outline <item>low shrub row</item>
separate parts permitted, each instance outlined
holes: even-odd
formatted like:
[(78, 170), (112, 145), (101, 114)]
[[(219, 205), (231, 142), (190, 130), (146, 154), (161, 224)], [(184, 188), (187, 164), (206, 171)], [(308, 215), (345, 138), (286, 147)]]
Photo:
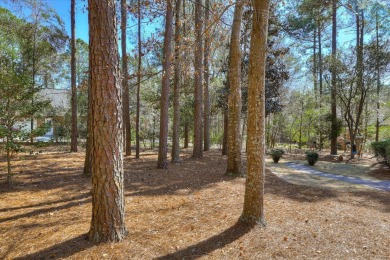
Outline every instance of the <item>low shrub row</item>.
[[(306, 154), (306, 158), (309, 164), (309, 165), (313, 166), (318, 160), (319, 159), (319, 155), (317, 152), (311, 151), (307, 151)], [(274, 149), (272, 150), (271, 150), (270, 154), (274, 162), (274, 163), (278, 163), (279, 161), (285, 153), (283, 149)]]

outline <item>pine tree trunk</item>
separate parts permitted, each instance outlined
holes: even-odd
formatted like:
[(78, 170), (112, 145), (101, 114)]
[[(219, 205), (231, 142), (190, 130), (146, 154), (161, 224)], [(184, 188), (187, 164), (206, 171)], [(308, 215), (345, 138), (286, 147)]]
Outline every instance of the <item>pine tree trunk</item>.
[(228, 125), (229, 125), (227, 137), (228, 137), (227, 144), (227, 153), (228, 157), (226, 174), (236, 176), (242, 175), (241, 134), (241, 106), (242, 108), (241, 99), (241, 55), (240, 36), (243, 12), (243, 0), (236, 1), (236, 4), (234, 14), (230, 47), (229, 78), (228, 112)]
[(322, 53), (322, 48), (321, 29), (321, 23), (319, 19), (318, 22), (318, 32), (317, 30), (318, 36), (318, 64), (319, 82), (319, 97), (320, 109), (322, 105), (323, 84), (323, 72)]
[(75, 0), (71, 0), (71, 91), (71, 102), (72, 116), (71, 139), (71, 147), (70, 152), (77, 152), (77, 103), (76, 68), (76, 46), (75, 23)]
[(375, 27), (376, 33), (376, 60), (377, 84), (377, 99), (376, 103), (377, 111), (376, 117), (377, 115), (376, 122), (376, 126), (375, 141), (378, 142), (379, 140), (379, 134), (380, 126), (379, 117), (380, 101), (379, 103), (380, 88), (381, 84), (380, 83), (380, 69), (379, 50), (379, 25), (378, 14), (376, 11), (376, 29)]
[(163, 61), (162, 84), (161, 98), (160, 107), (161, 111), (160, 118), (160, 125), (159, 146), (158, 161), (157, 168), (164, 169), (168, 168), (167, 159), (167, 154), (168, 146), (167, 142), (168, 136), (169, 98), (170, 87), (171, 53), (172, 52), (171, 47), (173, 24), (173, 10), (171, 1), (167, 1), (166, 19), (165, 28), (164, 40)]
[(202, 62), (203, 56), (202, 45), (203, 22), (202, 11), (203, 7), (202, 0), (196, 0), (195, 3), (195, 55), (194, 71), (195, 69), (194, 78), (194, 90), (195, 99), (194, 116), (194, 135), (193, 158), (199, 158), (203, 157), (203, 151), (202, 147), (203, 143), (203, 131), (202, 108), (203, 104), (202, 77), (203, 66)]
[(337, 155), (337, 136), (334, 134), (336, 130), (337, 124), (336, 126), (337, 116), (336, 91), (336, 69), (335, 65), (336, 61), (337, 41), (337, 2), (336, 0), (332, 0), (332, 70), (331, 68), (332, 77), (331, 82), (332, 86), (331, 91), (331, 110), (332, 124), (332, 128), (331, 133), (332, 131), (331, 140), (331, 155)]
[(173, 120), (173, 132), (171, 158), (172, 162), (176, 163), (180, 161), (180, 83), (181, 61), (181, 35), (180, 16), (181, 0), (177, 0), (175, 8), (175, 65), (174, 70), (175, 68), (174, 75), (174, 96), (173, 107), (174, 111)]
[(248, 92), (248, 157), (247, 161), (248, 169), (246, 182), (243, 212), (240, 218), (242, 221), (252, 225), (258, 224), (265, 225), (263, 204), (264, 196), (265, 168), (265, 71), (267, 44), (268, 23), (269, 9), (269, 0), (253, 0), (253, 24), (251, 37), (249, 75)]
[[(210, 40), (210, 36), (211, 38), (210, 32), (205, 31), (204, 52), (204, 114), (203, 118), (204, 124), (204, 151), (210, 151), (210, 103), (209, 90), (210, 76), (209, 72), (210, 46), (211, 41)], [(210, 0), (205, 0), (205, 28), (207, 28), (209, 23), (210, 17)]]
[(92, 132), (92, 203), (92, 215), (91, 226), (88, 238), (95, 242), (118, 241), (122, 240), (126, 234), (124, 211), (123, 158), (122, 101), (120, 78), (118, 43), (116, 21), (116, 0), (89, 0), (89, 36), (91, 67), (91, 97), (92, 107), (91, 118), (93, 127), (88, 130)]
[(137, 79), (136, 108), (136, 159), (140, 158), (140, 137), (139, 133), (140, 129), (140, 93), (141, 81), (142, 59), (142, 52), (141, 31), (141, 4), (140, 0), (138, 0), (138, 62)]
[(122, 99), (123, 105), (123, 118), (124, 126), (123, 130), (124, 138), (124, 142), (123, 144), (126, 156), (131, 155), (131, 128), (130, 121), (129, 100), (129, 96), (128, 73), (128, 61), (126, 48), (127, 40), (127, 5), (126, 0), (121, 0), (121, 38), (122, 60), (122, 75), (123, 101)]

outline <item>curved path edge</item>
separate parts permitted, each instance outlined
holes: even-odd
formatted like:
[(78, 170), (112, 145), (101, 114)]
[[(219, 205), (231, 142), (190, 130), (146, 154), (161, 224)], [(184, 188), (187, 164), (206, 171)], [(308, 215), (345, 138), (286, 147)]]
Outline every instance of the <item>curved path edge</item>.
[(376, 181), (357, 177), (353, 177), (347, 176), (328, 173), (316, 170), (311, 167), (307, 165), (304, 165), (292, 162), (288, 162), (284, 164), (293, 169), (307, 173), (327, 178), (346, 182), (356, 184), (365, 185), (375, 189), (386, 191), (390, 191), (390, 181), (388, 180), (380, 181)]

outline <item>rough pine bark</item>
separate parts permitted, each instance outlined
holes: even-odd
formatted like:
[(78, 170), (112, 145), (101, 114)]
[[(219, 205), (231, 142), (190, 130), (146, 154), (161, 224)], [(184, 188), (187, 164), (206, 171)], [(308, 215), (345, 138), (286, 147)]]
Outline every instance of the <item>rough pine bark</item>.
[(136, 102), (136, 130), (135, 128), (136, 134), (136, 156), (137, 160), (140, 156), (140, 137), (139, 133), (140, 129), (140, 94), (141, 82), (142, 60), (142, 52), (141, 31), (141, 4), (140, 0), (138, 0), (138, 62), (137, 77), (137, 81)]
[(336, 0), (332, 0), (332, 72), (331, 70), (332, 74), (331, 85), (332, 83), (331, 92), (331, 112), (332, 124), (331, 147), (331, 155), (337, 155), (337, 137), (333, 133), (336, 129), (337, 112), (336, 93), (336, 75), (336, 69), (335, 65), (336, 61), (337, 41), (337, 2)]
[(118, 42), (117, 36), (115, 0), (89, 0), (89, 38), (91, 66), (91, 94), (92, 110), (90, 114), (93, 127), (88, 131), (92, 131), (92, 181), (92, 217), (90, 230), (88, 236), (90, 240), (96, 242), (119, 241), (123, 239), (126, 234), (124, 207), (123, 160), (122, 100), (120, 80)]
[(248, 169), (245, 190), (244, 205), (242, 214), (240, 220), (251, 225), (259, 224), (265, 225), (263, 204), (264, 196), (265, 168), (265, 71), (267, 44), (268, 23), (269, 11), (269, 0), (253, 0), (253, 21), (251, 37), (250, 52), (250, 58), (248, 82), (248, 128), (247, 167)]
[(72, 114), (71, 137), (71, 143), (70, 152), (77, 152), (77, 97), (76, 74), (76, 46), (75, 23), (75, 0), (71, 0), (71, 108)]
[(194, 80), (194, 93), (195, 97), (194, 118), (194, 135), (193, 158), (203, 158), (203, 134), (202, 105), (203, 107), (202, 78), (202, 61), (203, 57), (202, 42), (202, 32), (203, 24), (202, 11), (203, 7), (202, 0), (195, 0), (195, 45)]
[(171, 157), (171, 162), (176, 163), (180, 161), (180, 83), (181, 61), (181, 29), (180, 22), (181, 24), (180, 18), (181, 0), (177, 0), (175, 8), (175, 50), (174, 54), (175, 58), (174, 73), (174, 95), (173, 108), (174, 112), (173, 117), (173, 135)]
[[(209, 85), (210, 81), (209, 66), (211, 38), (209, 31), (205, 31), (204, 50), (204, 113), (203, 117), (204, 125), (204, 151), (210, 151), (210, 108)], [(205, 22), (207, 28), (209, 23), (210, 17), (210, 0), (205, 0)]]
[(168, 134), (169, 100), (170, 85), (171, 55), (172, 51), (171, 49), (171, 45), (173, 30), (173, 10), (171, 1), (167, 1), (166, 18), (164, 38), (163, 62), (162, 83), (162, 87), (160, 104), (160, 125), (159, 142), (159, 146), (158, 161), (157, 168), (164, 169), (168, 167), (167, 160), (167, 152), (168, 146), (167, 142)]
[(236, 176), (242, 175), (241, 136), (241, 106), (242, 108), (241, 99), (241, 55), (240, 36), (243, 12), (243, 1), (239, 0), (236, 3), (234, 14), (230, 47), (230, 57), (228, 78), (229, 80), (228, 109), (228, 123), (229, 127), (227, 129), (227, 153), (228, 157), (226, 174)]
[(122, 95), (123, 101), (123, 120), (124, 126), (123, 130), (124, 138), (124, 143), (123, 143), (126, 156), (131, 155), (131, 127), (130, 122), (129, 99), (129, 95), (128, 72), (128, 61), (126, 48), (127, 42), (127, 30), (126, 32), (127, 24), (127, 5), (126, 0), (121, 0), (121, 38), (122, 60), (122, 85), (123, 91)]

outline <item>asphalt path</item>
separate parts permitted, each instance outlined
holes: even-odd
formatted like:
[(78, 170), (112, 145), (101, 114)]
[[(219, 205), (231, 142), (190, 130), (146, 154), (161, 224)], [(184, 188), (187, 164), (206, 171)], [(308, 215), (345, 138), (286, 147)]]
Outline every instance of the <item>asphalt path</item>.
[(333, 174), (320, 171), (317, 170), (307, 165), (300, 164), (291, 162), (287, 162), (286, 165), (291, 168), (297, 170), (307, 173), (327, 178), (346, 182), (356, 184), (369, 186), (369, 187), (377, 189), (386, 191), (390, 191), (390, 182), (389, 180), (379, 181), (372, 180), (364, 178), (354, 177), (342, 175)]

